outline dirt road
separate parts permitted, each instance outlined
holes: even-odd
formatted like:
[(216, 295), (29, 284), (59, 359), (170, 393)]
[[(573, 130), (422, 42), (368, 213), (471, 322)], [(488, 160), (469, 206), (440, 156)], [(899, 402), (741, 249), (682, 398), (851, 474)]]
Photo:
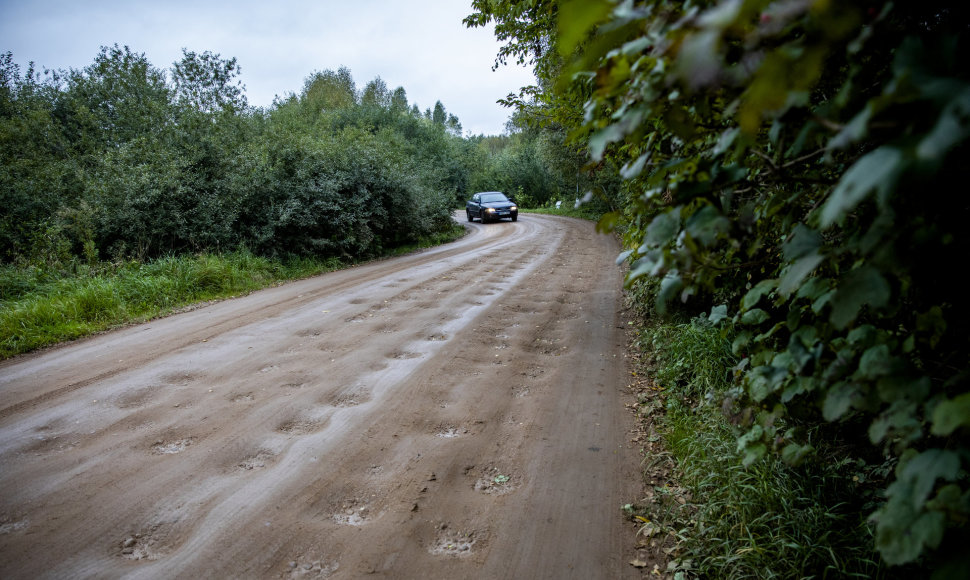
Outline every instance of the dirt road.
[(628, 562), (633, 557), (631, 533), (619, 506), (637, 496), (637, 452), (627, 444), (631, 418), (624, 410), (628, 369), (624, 360), (619, 271), (613, 265), (617, 244), (582, 221), (525, 214), (517, 223), (470, 224), (470, 234), (458, 242), (412, 255), (312, 278), (103, 335), (0, 365), (0, 578), (288, 578), (292, 577), (485, 578), (620, 578), (641, 576)]

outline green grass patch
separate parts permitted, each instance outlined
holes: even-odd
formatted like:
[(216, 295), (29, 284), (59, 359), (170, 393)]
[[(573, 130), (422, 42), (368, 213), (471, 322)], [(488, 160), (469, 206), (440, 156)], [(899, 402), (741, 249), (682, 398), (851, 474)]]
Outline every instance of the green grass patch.
[(872, 498), (860, 484), (858, 464), (827, 450), (824, 442), (818, 442), (818, 456), (797, 466), (788, 465), (773, 455), (744, 468), (737, 443), (745, 418), (723, 411), (722, 403), (732, 394), (733, 369), (737, 362), (729, 347), (729, 328), (717, 328), (701, 317), (686, 323), (655, 322), (642, 331), (641, 342), (655, 386), (663, 389), (662, 417), (658, 422), (667, 449), (674, 459), (673, 483), (658, 487), (650, 505), (638, 506), (644, 516), (675, 539), (674, 566), (683, 578), (889, 578), (902, 572), (882, 565), (873, 545), (872, 529), (865, 519), (872, 510)]
[(249, 292), (286, 280), (302, 278), (337, 269), (344, 264), (335, 259), (315, 260), (302, 258), (279, 261), (258, 257), (244, 251), (220, 255), (209, 254), (164, 258), (148, 263), (100, 264), (96, 267), (78, 266), (55, 271), (9, 266), (0, 267), (0, 359), (80, 337), (126, 323), (150, 319), (196, 302), (224, 298)]
[[(241, 251), (231, 253), (168, 257), (145, 263), (135, 261), (117, 264), (102, 263), (92, 267), (77, 263), (59, 268), (0, 266), (0, 359), (5, 358), (128, 323), (147, 320), (195, 303), (240, 295), (284, 281), (304, 278), (341, 268), (348, 265), (335, 258), (321, 259), (294, 257), (284, 260), (273, 260)], [(450, 228), (424, 238), (413, 244), (388, 251), (387, 255), (395, 256), (453, 241), (466, 233), (461, 225), (455, 224)]]
[(390, 256), (395, 256), (404, 255), (419, 250), (440, 245), (454, 241), (465, 235), (466, 232), (465, 227), (456, 222), (452, 222), (448, 228), (434, 234), (424, 237), (415, 243), (402, 246), (395, 248), (386, 254)]
[(559, 209), (552, 207), (547, 207), (532, 209), (519, 209), (520, 213), (529, 213), (572, 217), (592, 221), (597, 221), (602, 217), (603, 212), (594, 208), (589, 205), (583, 205), (577, 208), (571, 203), (563, 203)]

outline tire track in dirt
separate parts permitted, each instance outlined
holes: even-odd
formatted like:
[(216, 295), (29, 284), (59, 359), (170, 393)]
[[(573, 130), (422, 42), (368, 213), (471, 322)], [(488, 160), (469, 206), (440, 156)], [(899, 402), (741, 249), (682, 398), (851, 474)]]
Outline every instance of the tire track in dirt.
[(626, 446), (627, 416), (622, 410), (627, 369), (622, 357), (619, 272), (611, 266), (617, 245), (581, 221), (529, 215), (515, 223), (473, 224), (464, 240), (431, 251), (301, 281), (15, 360), (0, 366), (0, 531), (0, 576), (7, 577), (355, 577), (368, 573), (397, 578), (494, 577), (634, 577), (620, 505), (636, 495), (636, 452)]

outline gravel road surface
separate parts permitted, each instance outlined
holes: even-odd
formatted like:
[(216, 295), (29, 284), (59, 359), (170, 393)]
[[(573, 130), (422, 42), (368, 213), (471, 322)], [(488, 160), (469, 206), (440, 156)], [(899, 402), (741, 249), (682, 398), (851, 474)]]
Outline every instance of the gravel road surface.
[(469, 236), (448, 245), (284, 285), (0, 363), (0, 578), (360, 578), (640, 578), (632, 566), (634, 535), (620, 508), (638, 496), (637, 451), (627, 441), (633, 418), (625, 411), (628, 377), (617, 243), (580, 220), (525, 214), (516, 223), (469, 224)]

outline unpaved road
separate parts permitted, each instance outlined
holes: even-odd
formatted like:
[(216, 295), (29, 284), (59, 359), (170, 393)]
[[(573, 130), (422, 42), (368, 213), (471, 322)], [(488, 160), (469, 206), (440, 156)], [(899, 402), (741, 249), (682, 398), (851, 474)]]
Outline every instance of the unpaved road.
[(429, 251), (299, 281), (0, 364), (0, 578), (262, 578), (375, 576), (393, 578), (640, 578), (631, 565), (633, 534), (619, 507), (637, 496), (637, 453), (626, 441), (632, 418), (624, 409), (628, 371), (623, 355), (621, 275), (613, 264), (618, 245), (583, 221), (525, 214), (517, 223), (471, 224), (468, 237)]

